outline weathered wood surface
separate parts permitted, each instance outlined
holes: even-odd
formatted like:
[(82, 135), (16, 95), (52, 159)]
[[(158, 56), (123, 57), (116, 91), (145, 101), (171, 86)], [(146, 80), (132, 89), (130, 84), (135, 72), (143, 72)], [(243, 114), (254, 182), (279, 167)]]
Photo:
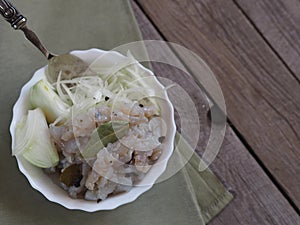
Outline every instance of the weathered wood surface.
[[(211, 166), (212, 170), (225, 182), (228, 187), (233, 189), (235, 193), (235, 199), (226, 208), (223, 212), (213, 220), (210, 224), (214, 225), (253, 224), (297, 224), (298, 216), (294, 210), (251, 155), (231, 129), (229, 125), (228, 127), (224, 142), (220, 151), (216, 159)], [(201, 138), (198, 144), (198, 149), (204, 149), (206, 145), (206, 141), (210, 132), (209, 120), (207, 118), (206, 113), (208, 106), (205, 95), (193, 81), (181, 71), (169, 66), (163, 64), (153, 63), (153, 68), (156, 75), (164, 77), (177, 82), (184, 88), (185, 88), (196, 104), (199, 115), (201, 126)], [(140, 28), (143, 36), (145, 40), (149, 39), (154, 40), (162, 40), (162, 38), (134, 1), (131, 2)], [(149, 52), (155, 54), (166, 55), (163, 50), (156, 49), (156, 53), (150, 49)]]
[(276, 52), (282, 59), (300, 81), (300, 64), (299, 60), (300, 56), (300, 1), (296, 0), (278, 0), (274, 1), (266, 0), (236, 0), (237, 4), (241, 9), (253, 23), (254, 25), (262, 34)]
[[(299, 209), (300, 205), (300, 181), (299, 177), (300, 171), (300, 156), (299, 152), (300, 146), (300, 85), (295, 77), (282, 62), (244, 15), (233, 1), (205, 0), (182, 0), (178, 1), (164, 0), (137, 0), (138, 3), (166, 40), (178, 43), (194, 51), (207, 62), (215, 74), (222, 88), (226, 102), (228, 116), (232, 124), (248, 144), (250, 149), (260, 160), (289, 198)], [(181, 57), (184, 63), (188, 66), (190, 62)]]

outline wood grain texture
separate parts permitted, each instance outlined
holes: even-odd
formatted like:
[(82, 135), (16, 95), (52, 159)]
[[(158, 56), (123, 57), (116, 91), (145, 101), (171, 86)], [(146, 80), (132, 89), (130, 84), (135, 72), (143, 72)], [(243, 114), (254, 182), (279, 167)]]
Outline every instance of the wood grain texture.
[[(213, 220), (210, 224), (215, 225), (233, 225), (237, 224), (242, 225), (251, 224), (281, 224), (299, 224), (297, 221), (298, 217), (296, 213), (286, 200), (281, 194), (240, 141), (229, 126), (228, 127), (224, 142), (220, 151), (216, 159), (211, 166), (212, 169), (228, 187), (234, 190), (235, 194), (235, 199), (227, 206), (223, 212)], [(208, 107), (207, 101), (205, 95), (193, 81), (186, 76), (183, 72), (163, 64), (153, 63), (153, 68), (156, 75), (168, 78), (168, 79), (175, 80), (184, 88), (185, 88), (193, 99), (198, 110), (201, 126), (201, 138), (198, 144), (198, 151), (205, 148), (210, 132), (210, 126), (206, 114)], [(163, 39), (142, 12), (138, 6), (132, 1), (133, 8), (144, 39), (159, 40)], [(155, 54), (165, 55), (165, 51), (157, 49)], [(149, 50), (150, 54), (154, 51)]]
[[(300, 171), (300, 156), (299, 152), (300, 146), (300, 87), (299, 83), (283, 64), (277, 56), (269, 47), (264, 40), (232, 1), (204, 0), (196, 0), (192, 1), (186, 0), (175, 1), (167, 0), (137, 0), (141, 6), (167, 40), (178, 43), (194, 51), (207, 62), (215, 74), (221, 86), (226, 102), (228, 116), (233, 125), (244, 138), (265, 166), (296, 205), (300, 208), (300, 181), (299, 177)], [(192, 66), (184, 57), (180, 57), (188, 67)]]
[(296, 0), (278, 0), (274, 1), (266, 0), (256, 0), (252, 1), (246, 0), (234, 0), (238, 5), (247, 15), (257, 28), (263, 35), (277, 53), (293, 72), (300, 82), (300, 64), (299, 62), (300, 54), (300, 1)]

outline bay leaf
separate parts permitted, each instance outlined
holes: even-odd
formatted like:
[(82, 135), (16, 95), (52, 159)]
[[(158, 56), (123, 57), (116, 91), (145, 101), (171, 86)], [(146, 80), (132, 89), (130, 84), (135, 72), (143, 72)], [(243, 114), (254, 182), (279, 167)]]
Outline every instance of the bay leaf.
[(95, 157), (96, 155), (102, 148), (107, 147), (108, 144), (116, 142), (119, 139), (123, 137), (127, 134), (129, 130), (129, 126), (128, 122), (122, 121), (111, 121), (101, 125), (97, 128), (94, 130), (88, 143), (85, 149), (81, 152), (82, 156), (86, 159), (90, 159)]
[(81, 165), (77, 164), (73, 164), (68, 167), (64, 169), (60, 176), (60, 182), (64, 183), (65, 185), (69, 187), (72, 186), (76, 186), (76, 187), (80, 185), (80, 180), (81, 182), (82, 176)]

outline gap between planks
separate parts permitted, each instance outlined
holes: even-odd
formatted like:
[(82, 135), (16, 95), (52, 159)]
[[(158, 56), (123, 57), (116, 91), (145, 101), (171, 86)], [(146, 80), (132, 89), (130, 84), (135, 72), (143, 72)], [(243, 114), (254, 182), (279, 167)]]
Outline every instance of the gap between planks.
[(274, 53), (286, 68), (294, 77), (298, 82), (300, 85), (300, 80), (294, 72), (288, 65), (286, 62), (279, 53), (272, 45), (270, 42), (264, 35), (260, 30), (255, 23), (251, 18), (245, 11), (237, 1), (238, 0), (232, 0), (233, 2), (248, 21), (250, 23), (254, 30), (258, 31), (257, 32), (268, 46)]

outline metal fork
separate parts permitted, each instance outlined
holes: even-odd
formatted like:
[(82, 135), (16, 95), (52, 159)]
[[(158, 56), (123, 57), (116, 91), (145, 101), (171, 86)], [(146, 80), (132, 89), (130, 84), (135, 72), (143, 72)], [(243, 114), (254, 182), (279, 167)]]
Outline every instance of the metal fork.
[(48, 60), (55, 56), (55, 55), (49, 52), (44, 46), (41, 42), (36, 34), (26, 26), (27, 19), (8, 1), (6, 0), (0, 0), (0, 12), (6, 21), (8, 21), (15, 30), (22, 30), (24, 33), (26, 38), (35, 46), (39, 49)]

